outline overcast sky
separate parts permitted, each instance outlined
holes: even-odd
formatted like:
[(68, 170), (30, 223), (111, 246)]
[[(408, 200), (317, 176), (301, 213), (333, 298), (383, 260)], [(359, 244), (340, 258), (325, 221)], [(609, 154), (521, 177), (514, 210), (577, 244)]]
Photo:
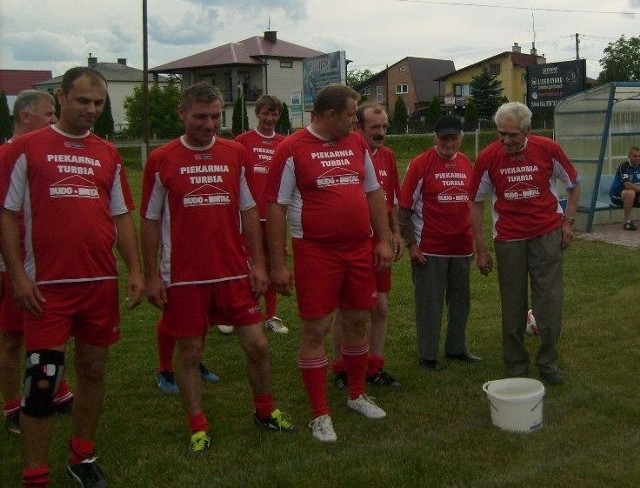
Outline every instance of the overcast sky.
[[(260, 35), (270, 27), (281, 39), (325, 52), (344, 50), (351, 62), (348, 69), (367, 68), (378, 71), (406, 56), (452, 59), (457, 70), (510, 48), (516, 42), (528, 53), (534, 40), (538, 53), (546, 56), (547, 62), (569, 61), (576, 58), (575, 33), (579, 34), (579, 55), (587, 60), (587, 76), (597, 77), (604, 48), (624, 34), (628, 37), (640, 35), (640, 0), (587, 1), (583, 0), (464, 0), (457, 1), (400, 0), (148, 0), (149, 42), (149, 68), (224, 44)], [(86, 64), (89, 53), (105, 62), (114, 62), (119, 58), (127, 58), (127, 65), (142, 69), (142, 0), (2, 0), (0, 8), (0, 69), (47, 69), (56, 76), (73, 66)]]

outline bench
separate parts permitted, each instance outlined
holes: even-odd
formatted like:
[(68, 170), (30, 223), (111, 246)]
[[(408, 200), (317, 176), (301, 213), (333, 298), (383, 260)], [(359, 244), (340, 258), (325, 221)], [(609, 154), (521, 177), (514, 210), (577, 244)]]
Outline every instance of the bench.
[[(594, 211), (602, 211), (622, 208), (612, 203), (609, 195), (609, 191), (614, 179), (614, 175), (603, 175), (601, 176), (596, 199)], [(578, 212), (585, 213), (589, 213), (591, 210), (591, 204), (592, 196), (591, 191), (593, 188), (594, 180), (586, 177), (581, 183), (582, 190), (578, 206)]]

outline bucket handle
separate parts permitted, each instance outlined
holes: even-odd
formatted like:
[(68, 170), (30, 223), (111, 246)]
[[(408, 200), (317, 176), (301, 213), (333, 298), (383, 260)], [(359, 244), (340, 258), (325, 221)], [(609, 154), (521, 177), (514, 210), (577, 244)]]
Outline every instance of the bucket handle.
[(486, 394), (487, 392), (488, 394), (488, 388), (491, 383), (491, 381), (487, 381), (489, 382), (484, 383), (483, 387), (482, 387)]

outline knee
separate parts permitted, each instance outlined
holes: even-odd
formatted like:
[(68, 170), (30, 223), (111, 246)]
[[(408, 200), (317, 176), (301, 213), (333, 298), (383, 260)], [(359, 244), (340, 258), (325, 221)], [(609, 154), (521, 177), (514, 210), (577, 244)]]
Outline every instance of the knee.
[(181, 365), (189, 367), (196, 367), (200, 364), (203, 354), (203, 349), (204, 349), (202, 341), (198, 338), (197, 340), (190, 339), (179, 339), (177, 343), (180, 356)]
[(54, 414), (54, 408), (53, 401), (54, 395), (63, 376), (65, 367), (65, 357), (64, 352), (52, 350), (38, 350), (29, 352), (26, 356), (26, 360), (24, 394), (24, 398), (22, 410), (26, 414), (33, 417), (48, 417)]
[(20, 333), (0, 333), (0, 358), (7, 358), (7, 360), (19, 364), (21, 351), (23, 346), (23, 335)]

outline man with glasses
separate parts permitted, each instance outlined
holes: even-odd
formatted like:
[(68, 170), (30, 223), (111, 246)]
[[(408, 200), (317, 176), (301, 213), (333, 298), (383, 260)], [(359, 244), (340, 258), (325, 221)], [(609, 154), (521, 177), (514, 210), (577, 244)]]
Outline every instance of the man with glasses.
[[(529, 354), (524, 342), (530, 280), (532, 305), (540, 331), (541, 342), (536, 355), (536, 361), (542, 381), (550, 385), (564, 384), (564, 377), (559, 368), (557, 346), (561, 330), (563, 297), (563, 252), (570, 244), (574, 236), (572, 227), (580, 195), (579, 175), (560, 146), (550, 139), (529, 134), (532, 113), (523, 103), (511, 102), (501, 106), (494, 116), (499, 138), (480, 153), (475, 167), (471, 185), (472, 204), (471, 217), (476, 248), (477, 266), (483, 275), (491, 273), (493, 262), (484, 238), (484, 201), (488, 193), (493, 193), (493, 231), (502, 309), (503, 357), (507, 373), (510, 377), (527, 376), (529, 372)], [(558, 180), (567, 189), (568, 197), (566, 212), (560, 206), (554, 180)]]

